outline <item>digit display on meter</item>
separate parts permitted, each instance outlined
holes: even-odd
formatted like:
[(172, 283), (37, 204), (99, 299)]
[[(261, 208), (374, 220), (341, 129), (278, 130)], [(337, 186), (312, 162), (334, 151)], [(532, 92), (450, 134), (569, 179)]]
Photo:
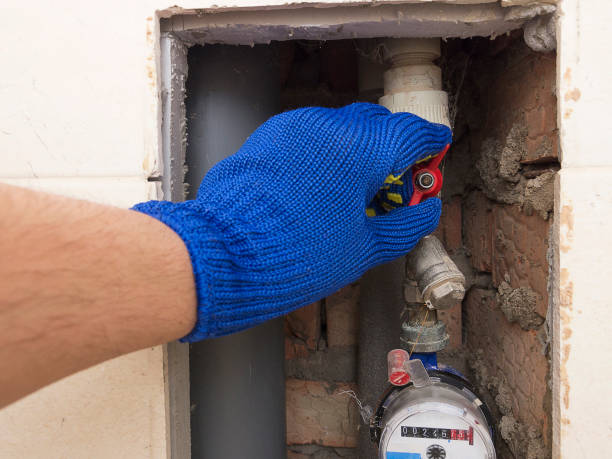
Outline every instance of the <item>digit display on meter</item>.
[(400, 429), (401, 437), (441, 439), (449, 440), (468, 441), (469, 445), (473, 445), (474, 437), (473, 429), (471, 426), (468, 430), (460, 429), (432, 428), (428, 427), (406, 426), (402, 425)]

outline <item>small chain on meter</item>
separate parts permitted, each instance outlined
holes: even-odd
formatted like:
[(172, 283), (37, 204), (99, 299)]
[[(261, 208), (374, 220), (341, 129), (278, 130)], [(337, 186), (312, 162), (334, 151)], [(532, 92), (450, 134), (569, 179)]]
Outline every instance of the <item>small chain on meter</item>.
[(373, 414), (373, 409), (368, 405), (363, 405), (361, 401), (353, 390), (345, 390), (340, 392), (336, 395), (347, 395), (355, 400), (359, 410), (362, 420), (365, 424), (369, 424), (370, 419)]

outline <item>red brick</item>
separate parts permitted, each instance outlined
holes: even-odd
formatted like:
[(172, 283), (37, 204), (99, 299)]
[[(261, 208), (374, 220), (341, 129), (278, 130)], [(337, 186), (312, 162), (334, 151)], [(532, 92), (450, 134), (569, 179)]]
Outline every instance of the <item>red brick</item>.
[(358, 340), (358, 326), (359, 322), (358, 309), (359, 287), (356, 283), (343, 288), (326, 299), (327, 339), (327, 343), (330, 347), (337, 346), (344, 346), (357, 344)]
[(475, 288), (471, 288), (468, 292), (464, 301), (463, 306), (466, 310), (468, 322), (463, 324), (467, 329), (467, 343), (472, 350), (479, 348), (486, 349), (488, 345), (488, 338), (486, 331), (489, 325), (489, 318), (493, 317), (491, 313), (493, 308), (494, 296), (492, 292), (483, 289)]
[(287, 379), (286, 384), (287, 444), (316, 444), (334, 447), (356, 447), (359, 416), (354, 400), (342, 391), (355, 390), (355, 385), (340, 383), (333, 384), (319, 381), (308, 381), (293, 379)]
[(462, 346), (462, 315), (461, 311), (462, 305), (460, 302), (448, 310), (444, 311), (438, 311), (438, 318), (446, 324), (446, 329), (449, 336), (449, 340), (448, 349), (456, 349)]
[(290, 334), (304, 341), (308, 349), (312, 350), (316, 350), (321, 333), (321, 312), (320, 301), (299, 309), (292, 312), (286, 316), (286, 322)]
[(475, 192), (469, 195), (464, 204), (463, 215), (465, 242), (465, 246), (471, 255), (471, 262), (475, 269), (479, 271), (484, 271), (491, 272), (492, 268), (492, 251), (493, 243), (491, 203), (483, 193)]
[(304, 341), (299, 340), (294, 338), (290, 336), (285, 336), (285, 359), (289, 360), (308, 357), (309, 353), (308, 349)]
[(532, 138), (536, 138), (542, 135), (549, 133), (550, 130), (554, 130), (555, 126), (549, 126), (550, 119), (548, 107), (540, 106), (525, 113), (525, 119), (528, 130), (528, 136)]
[(537, 105), (525, 111), (525, 119), (528, 129), (528, 135), (526, 147), (526, 156), (521, 160), (528, 162), (554, 161), (558, 159), (558, 152), (557, 107), (555, 91), (556, 69), (555, 59), (545, 55), (535, 55), (532, 62), (533, 70), (525, 79), (529, 85), (523, 89)]
[(468, 319), (467, 324), (468, 349), (473, 353), (478, 349), (484, 350), (484, 359), (489, 375), (503, 376), (512, 393), (513, 415), (522, 422), (541, 427), (543, 421), (548, 418), (550, 407), (546, 405), (548, 362), (542, 350), (536, 331), (524, 331), (516, 324), (509, 323), (496, 305), (493, 292), (473, 287), (468, 293), (464, 305)]
[(556, 98), (555, 93), (556, 71), (556, 60), (554, 54), (523, 53), (510, 52), (504, 54), (505, 58), (486, 62), (483, 68), (488, 76), (486, 96), (487, 100), (484, 133), (501, 135), (511, 124), (524, 121), (528, 127), (527, 152), (522, 160), (527, 162), (552, 161), (557, 159)]
[(544, 135), (532, 138), (532, 137), (527, 138), (526, 143), (526, 153), (520, 162), (525, 163), (552, 162), (558, 160), (558, 140), (556, 132), (550, 135)]
[(495, 243), (493, 249), (493, 282), (496, 287), (507, 277), (509, 283), (513, 288), (529, 287), (537, 294), (536, 311), (545, 318), (548, 305), (548, 293), (547, 288), (549, 267), (546, 257), (548, 246), (549, 231), (551, 222), (543, 220), (539, 215), (528, 216), (522, 213), (518, 206), (505, 206), (499, 205), (494, 207), (493, 216)]
[(443, 206), (442, 213), (439, 226), (435, 233), (448, 251), (452, 253), (462, 247), (462, 220), (461, 197), (455, 196), (449, 202), (445, 202)]

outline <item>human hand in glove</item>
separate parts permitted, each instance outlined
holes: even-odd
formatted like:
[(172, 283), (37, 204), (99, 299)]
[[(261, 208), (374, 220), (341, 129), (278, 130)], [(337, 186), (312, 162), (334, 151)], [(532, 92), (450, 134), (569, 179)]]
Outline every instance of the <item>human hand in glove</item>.
[(158, 219), (173, 229), (183, 240), (190, 254), (197, 289), (198, 317), (195, 328), (183, 340), (194, 341), (236, 332), (284, 314), (320, 299), (356, 280), (368, 269), (406, 254), (424, 236), (432, 232), (440, 222), (441, 202), (435, 197), (414, 206), (407, 207), (412, 191), (408, 173), (403, 181), (401, 175), (415, 163), (439, 152), (452, 141), (450, 128), (430, 123), (412, 114), (392, 114), (382, 106), (360, 103), (338, 109), (304, 108), (277, 115), (258, 128), (247, 140), (237, 153), (214, 166), (202, 181), (196, 200), (179, 203), (152, 201), (136, 205), (134, 209)]

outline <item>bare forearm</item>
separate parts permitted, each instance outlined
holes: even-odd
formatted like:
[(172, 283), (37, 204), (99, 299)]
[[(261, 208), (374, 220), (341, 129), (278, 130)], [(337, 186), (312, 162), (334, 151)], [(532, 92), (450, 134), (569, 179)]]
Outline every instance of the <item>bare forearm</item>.
[(156, 220), (137, 212), (40, 193), (0, 184), (0, 407), (5, 405), (55, 380), (115, 356), (182, 337), (192, 329), (196, 316), (196, 302), (192, 271), (189, 255), (182, 241), (172, 230)]

